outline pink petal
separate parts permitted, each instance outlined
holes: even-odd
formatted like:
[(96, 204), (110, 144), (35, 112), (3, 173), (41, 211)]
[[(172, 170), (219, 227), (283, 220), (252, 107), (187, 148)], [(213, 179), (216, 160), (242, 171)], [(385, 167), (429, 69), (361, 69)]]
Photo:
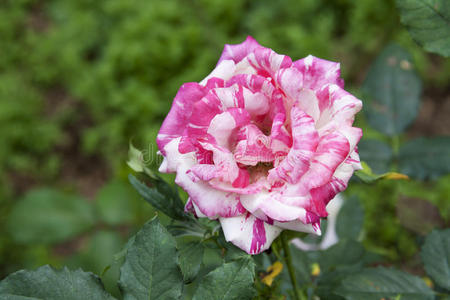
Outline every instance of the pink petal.
[(270, 138), (264, 135), (261, 131), (255, 124), (250, 124), (243, 127), (238, 131), (237, 136), (238, 141), (234, 151), (234, 156), (237, 162), (242, 164), (254, 166), (260, 162), (271, 162), (274, 158), (272, 151), (270, 148)]
[(315, 153), (308, 171), (301, 179), (302, 185), (307, 190), (318, 187), (328, 182), (338, 166), (345, 160), (349, 153), (350, 149), (350, 144), (346, 137), (341, 132), (334, 132), (322, 137), (321, 137)]
[(273, 120), (272, 125), (270, 137), (271, 142), (270, 147), (275, 157), (274, 166), (277, 167), (282, 160), (286, 157), (291, 148), (293, 143), (292, 138), (290, 134), (287, 130), (284, 124), (285, 122), (285, 116), (282, 112), (275, 115)]
[(229, 218), (219, 218), (225, 237), (225, 239), (250, 254), (258, 254), (269, 248), (274, 239), (281, 233), (281, 229), (275, 226), (269, 224), (261, 220), (250, 214)]
[(300, 109), (294, 106), (291, 111), (291, 121), (293, 140), (293, 145), (285, 159), (276, 167), (270, 170), (268, 178), (270, 182), (285, 181), (291, 183), (297, 183), (309, 167), (311, 158), (314, 156), (319, 140), (318, 134), (314, 126), (314, 120)]
[(344, 81), (340, 77), (340, 64), (335, 62), (329, 61), (322, 59), (310, 55), (305, 58), (298, 60), (293, 63), (293, 66), (299, 70), (303, 75), (304, 87), (309, 89), (318, 90), (323, 86), (327, 84), (335, 84), (341, 87), (345, 86), (344, 85)]
[(165, 145), (175, 138), (181, 136), (185, 128), (189, 122), (193, 111), (194, 104), (205, 96), (206, 90), (200, 85), (196, 83), (186, 83), (181, 86), (176, 96), (175, 97), (170, 111), (163, 123), (157, 137), (157, 142), (159, 150), (165, 155), (164, 149)]
[(309, 197), (295, 196), (289, 196), (281, 194), (280, 192), (263, 190), (260, 193), (252, 195), (241, 195), (240, 200), (245, 209), (261, 219), (268, 221), (269, 219), (282, 222), (286, 222), (296, 220), (300, 220), (304, 223), (310, 223), (308, 218), (307, 211), (302, 207), (307, 205)]
[(208, 181), (210, 185), (215, 188), (225, 192), (234, 193), (240, 195), (244, 195), (255, 194), (261, 192), (265, 188), (270, 188), (264, 178), (261, 178), (255, 182), (249, 184), (249, 176), (248, 172), (244, 172), (247, 170), (241, 168), (242, 174), (232, 184), (218, 180), (212, 179), (214, 180)]
[(228, 87), (215, 89), (214, 92), (221, 101), (225, 108), (244, 108), (250, 115), (255, 116), (266, 114), (269, 110), (269, 100), (265, 94), (258, 92), (254, 92), (241, 85), (235, 84)]
[(245, 41), (239, 44), (226, 44), (223, 51), (218, 63), (220, 64), (222, 61), (227, 60), (232, 60), (236, 63), (238, 63), (250, 53), (254, 51), (256, 49), (263, 46), (258, 44), (258, 43), (253, 37), (249, 36), (248, 36)]
[(320, 222), (316, 223), (312, 223), (306, 224), (299, 220), (293, 220), (295, 221), (283, 222), (274, 221), (273, 225), (277, 226), (283, 229), (291, 230), (299, 232), (311, 233), (312, 234), (321, 235), (320, 224)]
[(237, 125), (233, 116), (230, 112), (225, 112), (215, 116), (211, 121), (207, 130), (207, 133), (214, 137), (216, 144), (220, 146), (228, 149), (230, 148), (229, 144), (231, 135), (235, 129), (236, 129)]
[(358, 99), (337, 85), (326, 85), (318, 91), (316, 93), (319, 102), (320, 118), (316, 125), (317, 128), (321, 131), (330, 131), (343, 125), (351, 126), (354, 120), (355, 115), (362, 109), (362, 102)]
[(192, 113), (189, 119), (189, 123), (187, 125), (183, 134), (191, 138), (204, 138), (207, 134), (207, 130), (211, 121), (214, 117), (222, 112), (222, 108), (220, 100), (218, 99), (216, 95), (210, 92), (206, 95), (199, 101), (194, 104), (192, 108)]
[(265, 95), (269, 98), (271, 98), (274, 91), (275, 91), (275, 87), (273, 86), (271, 78), (266, 77), (254, 74), (236, 74), (225, 83), (226, 88), (235, 85), (241, 86), (248, 89), (254, 93), (259, 92), (263, 93)]
[(327, 205), (331, 199), (332, 199), (339, 193), (347, 188), (348, 182), (353, 174), (354, 170), (360, 166), (358, 153), (353, 152), (336, 170), (332, 177), (330, 181), (323, 185), (319, 187), (315, 188), (310, 191), (313, 201), (318, 202), (323, 202), (324, 205)]
[(214, 164), (216, 168), (217, 176), (219, 178), (223, 181), (230, 183), (232, 183), (239, 177), (240, 173), (239, 168), (234, 158), (233, 154), (226, 148), (216, 145), (208, 143), (201, 143), (202, 147), (206, 150), (213, 151), (213, 158)]
[(290, 57), (284, 55), (280, 55), (268, 48), (261, 47), (254, 50), (254, 52), (249, 54), (246, 58), (253, 67), (257, 72), (257, 74), (266, 77), (274, 77), (276, 72), (281, 69), (290, 67), (292, 65), (292, 61)]
[(306, 113), (312, 117), (316, 121), (319, 119), (320, 113), (318, 102), (315, 92), (310, 89), (305, 87), (303, 81), (303, 75), (300, 71), (293, 67), (278, 70), (275, 76), (276, 81), (282, 90), (286, 94), (288, 105), (289, 103), (291, 107), (294, 104), (301, 109)]
[(240, 203), (238, 195), (221, 191), (213, 188), (202, 181), (192, 180), (191, 170), (197, 163), (194, 153), (181, 154), (178, 150), (178, 145), (181, 138), (177, 138), (168, 143), (165, 147), (166, 156), (163, 163), (160, 168), (161, 172), (177, 172), (175, 183), (182, 187), (189, 195), (192, 201), (201, 213), (212, 219), (220, 217), (230, 217), (239, 215), (245, 212), (245, 210)]
[(224, 81), (225, 81), (232, 77), (236, 69), (235, 63), (231, 60), (222, 60), (224, 61), (220, 61), (212, 72), (200, 82), (200, 85), (206, 86), (209, 85), (211, 86), (211, 83), (208, 84), (208, 81), (213, 78), (218, 78)]

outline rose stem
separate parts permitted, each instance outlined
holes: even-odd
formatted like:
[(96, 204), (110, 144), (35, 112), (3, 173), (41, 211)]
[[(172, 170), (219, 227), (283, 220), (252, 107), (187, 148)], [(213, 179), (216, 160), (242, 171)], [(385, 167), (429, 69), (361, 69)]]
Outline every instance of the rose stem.
[(291, 282), (294, 290), (295, 298), (297, 300), (302, 300), (307, 299), (305, 295), (301, 294), (298, 288), (298, 287), (295, 275), (295, 271), (292, 264), (291, 254), (290, 252), (289, 243), (287, 239), (287, 231), (283, 231), (281, 234), (281, 239), (284, 252), (284, 256), (285, 262), (287, 266)]

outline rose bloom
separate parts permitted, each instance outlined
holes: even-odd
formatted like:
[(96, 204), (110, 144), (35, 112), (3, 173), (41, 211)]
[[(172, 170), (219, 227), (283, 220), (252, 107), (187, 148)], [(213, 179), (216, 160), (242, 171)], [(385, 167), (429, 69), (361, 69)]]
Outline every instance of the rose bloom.
[(291, 58), (277, 53), (258, 44), (251, 36), (242, 43), (235, 45), (226, 45), (215, 69), (200, 83), (191, 82), (183, 84), (176, 95), (171, 108), (158, 134), (157, 143), (164, 160), (160, 168), (160, 172), (176, 172), (176, 182), (190, 195), (185, 209), (200, 217), (219, 220), (226, 239), (250, 254), (257, 254), (267, 249), (283, 229), (320, 234), (320, 219), (327, 216), (326, 206), (335, 195), (345, 189), (353, 172), (361, 167), (356, 145), (362, 136), (362, 129), (352, 127), (355, 115), (362, 107), (362, 102), (343, 89), (344, 83), (340, 76), (340, 64), (311, 56), (292, 62)]

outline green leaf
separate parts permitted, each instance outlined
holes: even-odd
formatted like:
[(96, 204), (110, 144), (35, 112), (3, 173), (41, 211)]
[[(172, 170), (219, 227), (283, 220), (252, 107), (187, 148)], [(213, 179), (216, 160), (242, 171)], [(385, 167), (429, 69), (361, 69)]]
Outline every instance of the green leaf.
[(434, 293), (425, 283), (422, 279), (401, 271), (379, 267), (366, 269), (348, 276), (342, 281), (340, 286), (337, 290), (337, 294), (342, 296), (348, 300), (357, 300), (361, 299), (368, 300), (378, 300), (384, 298), (395, 298), (413, 300), (434, 300)]
[(143, 172), (153, 179), (158, 179), (158, 177), (147, 165), (143, 152), (133, 146), (131, 142), (130, 141), (129, 148), (129, 153), (128, 151), (129, 160), (127, 161), (127, 165), (133, 170), (140, 173)]
[(133, 299), (177, 299), (181, 296), (181, 292), (183, 284), (183, 279), (177, 263), (178, 257), (175, 240), (159, 222), (158, 218), (154, 218), (153, 220), (144, 225), (142, 229), (136, 234), (134, 242), (129, 246), (124, 264), (121, 268), (119, 284), (124, 296), (124, 300)]
[(318, 279), (316, 292), (320, 299), (333, 300), (340, 300), (345, 299), (337, 294), (336, 295), (336, 290), (340, 285), (343, 279), (352, 274), (354, 270), (340, 270), (338, 271), (334, 271), (325, 273), (320, 275)]
[(421, 251), (421, 256), (424, 263), (427, 274), (440, 286), (450, 291), (450, 229), (446, 229), (444, 230), (434, 230), (426, 237), (425, 243)]
[(115, 299), (104, 290), (101, 280), (95, 275), (89, 272), (84, 272), (80, 269), (73, 271), (66, 268), (57, 270), (47, 265), (40, 268), (34, 271), (21, 270), (10, 275), (0, 283), (0, 298), (6, 300), (25, 299), (24, 297), (29, 297), (27, 299), (65, 300), (106, 299)]
[(184, 206), (182, 201), (179, 196), (177, 191), (162, 179), (158, 178), (152, 180), (152, 187), (149, 187), (131, 174), (129, 176), (129, 181), (144, 199), (151, 204), (154, 208), (159, 210), (168, 216), (174, 219), (179, 220), (188, 220), (189, 216), (184, 212)]
[(132, 169), (137, 172), (143, 172), (146, 167), (145, 163), (144, 162), (144, 157), (142, 152), (133, 146), (131, 142), (130, 141), (129, 147), (129, 151), (128, 153), (129, 159), (127, 162), (128, 166)]
[(372, 127), (385, 134), (392, 136), (402, 133), (411, 122), (416, 118), (420, 104), (420, 99), (422, 88), (422, 82), (413, 69), (412, 61), (408, 52), (399, 46), (395, 45), (389, 45), (380, 54), (370, 68), (367, 76), (363, 85), (363, 92), (367, 95), (367, 100), (364, 109), (368, 122)]
[(358, 150), (360, 155), (360, 159), (368, 163), (375, 173), (381, 173), (386, 172), (389, 170), (393, 155), (391, 147), (386, 143), (378, 140), (372, 139), (362, 139), (358, 144)]
[(450, 137), (437, 137), (433, 138), (419, 138), (408, 142), (401, 147), (399, 153), (399, 170), (403, 173), (415, 178), (423, 180), (427, 178), (434, 179), (442, 175), (450, 173)]
[(339, 212), (336, 223), (336, 231), (339, 238), (344, 239), (353, 239), (357, 240), (360, 235), (363, 226), (364, 218), (364, 212), (362, 207), (360, 203), (356, 197), (350, 197), (345, 199), (345, 201), (342, 207)]
[(341, 240), (339, 243), (327, 249), (320, 254), (320, 258), (319, 262), (322, 272), (333, 271), (339, 269), (344, 270), (350, 268), (357, 268), (361, 267), (363, 263), (363, 259), (366, 253), (364, 247), (360, 243), (353, 240)]
[(194, 295), (193, 300), (202, 300), (206, 299), (211, 300), (229, 300), (234, 299), (238, 300), (251, 299), (256, 294), (253, 286), (255, 273), (254, 269), (255, 265), (251, 258), (247, 258), (227, 263), (226, 263), (207, 274), (202, 280), (197, 290)]
[(15, 205), (9, 216), (7, 226), (12, 237), (19, 243), (41, 243), (48, 244), (63, 241), (87, 230), (93, 225), (95, 220), (92, 206), (84, 199), (77, 196), (65, 194), (56, 190), (50, 189), (42, 188), (31, 191)]
[(95, 204), (101, 220), (110, 225), (114, 225), (129, 224), (133, 222), (135, 215), (131, 199), (134, 195), (132, 188), (127, 184), (123, 183), (122, 181), (114, 180), (101, 188), (96, 197)]
[(384, 179), (397, 180), (404, 180), (409, 179), (409, 177), (403, 174), (394, 172), (389, 172), (382, 174), (374, 174), (371, 168), (364, 161), (360, 161), (363, 168), (362, 170), (359, 170), (354, 173), (357, 177), (365, 183), (372, 183), (378, 180)]
[(202, 263), (203, 257), (204, 249), (202, 244), (198, 242), (190, 242), (180, 247), (179, 259), (179, 263), (184, 280), (185, 283), (189, 283), (193, 281), (196, 277), (200, 269), (201, 261)]
[(450, 57), (450, 2), (447, 0), (397, 0), (396, 3), (400, 13), (401, 21), (407, 28), (413, 38), (418, 44), (422, 45), (425, 50), (436, 53), (446, 57)]

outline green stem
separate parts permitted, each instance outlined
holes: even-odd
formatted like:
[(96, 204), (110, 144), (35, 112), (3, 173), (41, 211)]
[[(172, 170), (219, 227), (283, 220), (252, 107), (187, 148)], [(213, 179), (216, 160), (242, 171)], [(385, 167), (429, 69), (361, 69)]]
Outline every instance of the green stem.
[(298, 300), (305, 300), (308, 298), (302, 293), (301, 293), (298, 287), (295, 275), (295, 271), (293, 267), (289, 245), (287, 238), (287, 231), (283, 231), (281, 234), (281, 239), (284, 252), (284, 259), (287, 266), (290, 278), (294, 291), (295, 299)]

